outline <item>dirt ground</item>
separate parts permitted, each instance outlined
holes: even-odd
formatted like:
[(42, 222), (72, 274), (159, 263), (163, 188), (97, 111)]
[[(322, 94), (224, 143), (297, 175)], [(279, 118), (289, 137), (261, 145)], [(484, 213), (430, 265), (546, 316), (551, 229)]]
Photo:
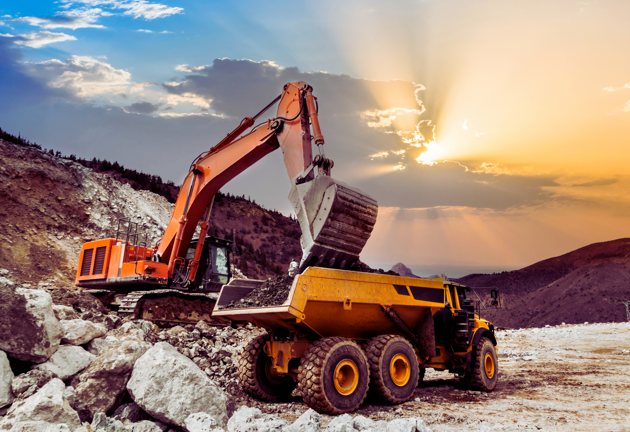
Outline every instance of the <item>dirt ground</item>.
[[(499, 359), (499, 381), (493, 393), (472, 392), (460, 387), (453, 374), (428, 370), (424, 381), (409, 402), (396, 406), (365, 405), (353, 415), (361, 414), (376, 420), (389, 420), (406, 417), (420, 417), (435, 431), (471, 430), (496, 431), (531, 430), (558, 431), (630, 431), (630, 323), (608, 323), (604, 324), (573, 325), (517, 330), (504, 330), (497, 332)], [(292, 402), (271, 404), (255, 403), (263, 412), (272, 413), (292, 421), (309, 408), (296, 397)], [(325, 416), (327, 424), (333, 417)]]

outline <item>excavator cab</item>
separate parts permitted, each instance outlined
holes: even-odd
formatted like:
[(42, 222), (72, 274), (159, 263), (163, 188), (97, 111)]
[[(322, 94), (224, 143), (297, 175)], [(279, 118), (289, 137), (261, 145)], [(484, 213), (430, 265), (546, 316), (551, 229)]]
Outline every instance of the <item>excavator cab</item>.
[[(207, 236), (204, 245), (196, 277), (193, 286), (193, 291), (212, 292), (219, 292), (222, 286), (228, 283), (231, 279), (230, 253), (231, 241), (209, 236)], [(190, 260), (194, 259), (196, 249), (199, 239), (195, 237), (191, 242), (186, 255), (186, 266), (188, 266)]]

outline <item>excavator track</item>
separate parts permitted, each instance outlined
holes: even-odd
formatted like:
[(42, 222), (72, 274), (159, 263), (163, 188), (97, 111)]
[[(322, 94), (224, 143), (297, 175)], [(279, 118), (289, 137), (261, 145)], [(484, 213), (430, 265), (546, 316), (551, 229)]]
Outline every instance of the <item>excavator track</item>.
[(128, 317), (147, 320), (161, 326), (170, 325), (195, 324), (201, 320), (216, 326), (226, 326), (224, 322), (212, 319), (211, 315), (219, 293), (190, 293), (177, 290), (164, 289), (149, 291), (137, 291), (129, 293), (122, 299), (118, 312), (121, 318)]

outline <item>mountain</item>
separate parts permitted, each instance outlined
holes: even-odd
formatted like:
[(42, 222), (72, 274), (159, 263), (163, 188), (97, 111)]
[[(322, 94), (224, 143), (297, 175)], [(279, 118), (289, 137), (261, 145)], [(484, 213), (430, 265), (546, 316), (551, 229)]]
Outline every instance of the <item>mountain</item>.
[(412, 270), (405, 265), (401, 262), (400, 262), (396, 264), (391, 268), (391, 271), (395, 272), (402, 276), (413, 277), (420, 277), (413, 274)]
[[(560, 256), (544, 260), (519, 270), (492, 274), (472, 274), (456, 280), (471, 287), (494, 287), (498, 288), (504, 304), (504, 308), (487, 310), (482, 314), (500, 327), (537, 327), (564, 323), (573, 324), (588, 322), (618, 322), (630, 320), (624, 302), (630, 302), (630, 237), (616, 240), (592, 244)], [(480, 291), (481, 298), (487, 299), (487, 291)]]
[[(99, 160), (96, 168), (86, 167), (85, 162), (60, 156), (59, 152), (43, 151), (36, 144), (8, 142), (0, 139), (0, 264), (0, 269), (8, 270), (17, 281), (29, 284), (49, 283), (73, 289), (78, 257), (83, 242), (114, 236), (119, 218), (127, 217), (139, 223), (149, 234), (150, 241), (154, 242), (161, 237), (170, 219), (173, 209), (169, 190), (161, 196), (146, 190), (139, 190), (143, 185), (128, 178), (121, 182), (121, 175), (129, 175), (135, 172), (100, 172), (108, 165)], [(268, 210), (248, 199), (227, 194), (217, 194), (210, 221), (210, 234), (221, 238), (236, 239), (235, 265), (249, 278), (264, 279), (286, 271), (290, 262), (301, 258), (300, 236), (301, 232), (297, 221), (273, 210)], [(148, 185), (172, 185), (154, 181)]]

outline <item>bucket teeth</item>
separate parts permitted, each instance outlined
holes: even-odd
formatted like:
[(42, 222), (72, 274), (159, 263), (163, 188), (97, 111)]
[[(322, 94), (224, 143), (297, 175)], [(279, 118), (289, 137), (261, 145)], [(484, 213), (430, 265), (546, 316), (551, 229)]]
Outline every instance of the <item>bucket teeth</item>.
[(309, 266), (317, 266), (333, 268), (350, 268), (355, 264), (373, 229), (378, 211), (377, 202), (357, 189), (326, 176), (319, 176), (312, 181), (294, 186), (291, 191), (289, 198), (295, 210), (302, 232), (303, 258), (299, 268), (302, 270)]

